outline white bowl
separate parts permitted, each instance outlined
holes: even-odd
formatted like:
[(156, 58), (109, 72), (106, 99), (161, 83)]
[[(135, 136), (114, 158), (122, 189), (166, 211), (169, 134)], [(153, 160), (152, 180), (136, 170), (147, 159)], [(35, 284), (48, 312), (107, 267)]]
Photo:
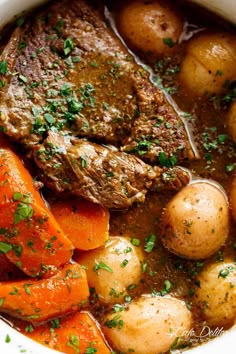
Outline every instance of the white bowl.
[[(28, 354), (55, 354), (60, 352), (49, 349), (26, 337), (15, 330), (0, 318), (0, 342), (1, 346), (0, 353), (5, 354), (18, 354), (23, 351)], [(217, 337), (207, 343), (185, 352), (187, 354), (220, 354), (224, 353), (231, 354), (235, 353), (235, 343), (236, 329), (235, 327), (225, 333), (220, 328), (211, 335)], [(14, 16), (21, 14), (21, 13), (47, 1), (48, 0), (0, 0), (0, 28), (14, 18)], [(236, 11), (235, 0), (192, 0), (192, 1), (202, 5), (214, 12), (224, 17), (236, 25)], [(210, 329), (206, 327), (202, 335), (202, 339)], [(189, 332), (189, 338), (194, 339), (194, 332)], [(10, 341), (5, 339), (10, 337)], [(198, 338), (199, 342), (201, 338)]]

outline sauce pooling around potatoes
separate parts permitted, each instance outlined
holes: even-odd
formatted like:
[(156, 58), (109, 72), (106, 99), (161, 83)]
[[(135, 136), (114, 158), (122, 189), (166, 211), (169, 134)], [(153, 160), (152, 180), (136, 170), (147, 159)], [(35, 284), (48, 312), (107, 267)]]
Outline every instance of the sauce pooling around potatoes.
[[(184, 199), (177, 206), (178, 213), (182, 216), (182, 227), (180, 218), (180, 226), (183, 237), (191, 243), (194, 236), (190, 227), (196, 227), (200, 233), (195, 241), (202, 245), (196, 250), (197, 244), (193, 244), (193, 255), (203, 247), (204, 252), (208, 253), (208, 237), (214, 236), (212, 243), (216, 246), (222, 244), (215, 253), (208, 257), (199, 254), (196, 258), (182, 254), (183, 258), (175, 256), (164, 249), (159, 237), (164, 234), (164, 244), (166, 235), (166, 227), (165, 216), (174, 201), (174, 195), (166, 193), (162, 195), (149, 194), (145, 205), (135, 207), (124, 214), (115, 213), (111, 214), (111, 233), (116, 234), (118, 229), (120, 235), (129, 235), (140, 240), (146, 256), (146, 266), (142, 278), (142, 284), (131, 292), (134, 297), (142, 293), (166, 292), (166, 284), (171, 284), (170, 294), (186, 301), (195, 321), (193, 326), (196, 337), (190, 335), (185, 343), (186, 347), (194, 346), (204, 339), (195, 338), (209, 328), (227, 328), (233, 325), (235, 318), (235, 302), (230, 294), (234, 294), (236, 248), (234, 236), (235, 232), (235, 160), (235, 88), (236, 38), (234, 28), (201, 9), (183, 2), (168, 3), (158, 2), (139, 2), (136, 7), (135, 1), (128, 5), (113, 6), (113, 13), (118, 30), (127, 44), (139, 58), (151, 68), (154, 82), (162, 87), (167, 94), (171, 95), (184, 115), (192, 130), (200, 155), (200, 159), (184, 165), (191, 170), (196, 181), (199, 177), (214, 181), (224, 188), (229, 199), (229, 211), (226, 199), (223, 205), (229, 216), (223, 217), (223, 223), (230, 222), (229, 230), (220, 230), (218, 235), (214, 234), (218, 226), (223, 227), (222, 222), (217, 221), (217, 216), (207, 214), (212, 206), (214, 197), (206, 192), (202, 198), (197, 192), (195, 197), (199, 199), (199, 206), (204, 214), (203, 198), (209, 198), (209, 206), (205, 211), (205, 220), (201, 217), (202, 224), (193, 225), (193, 221), (185, 218), (184, 209), (194, 212), (189, 206), (187, 195), (187, 188), (194, 188), (194, 184), (186, 188), (186, 195), (179, 193), (179, 197)], [(213, 224), (208, 233), (204, 225), (213, 216)], [(176, 41), (175, 37), (182, 23), (182, 32)], [(154, 238), (155, 246), (151, 250), (147, 247)], [(179, 344), (174, 345), (175, 349), (185, 347), (181, 340)], [(154, 43), (157, 47), (150, 51), (149, 44)], [(149, 39), (149, 35), (154, 31), (153, 42)], [(225, 198), (222, 193), (216, 191), (220, 198)], [(171, 16), (165, 15), (171, 7)], [(174, 226), (178, 227), (178, 221), (174, 219)], [(127, 8), (133, 9), (128, 15)], [(190, 193), (189, 198), (194, 198), (194, 194)], [(159, 8), (164, 8), (161, 16)], [(121, 27), (127, 17), (126, 25)], [(171, 242), (176, 243), (175, 236)], [(219, 308), (220, 314), (214, 309)], [(133, 31), (138, 26), (138, 32)], [(173, 218), (178, 218), (173, 212)], [(208, 284), (205, 290), (203, 284)], [(206, 335), (205, 340), (211, 338)], [(222, 238), (228, 239), (225, 243)], [(179, 247), (186, 246), (180, 243)], [(160, 47), (162, 54), (158, 52)], [(219, 217), (221, 206), (219, 205)], [(128, 21), (132, 22), (129, 27)], [(164, 28), (168, 28), (165, 33)]]
[[(134, 54), (136, 60), (152, 73), (152, 81), (176, 102), (191, 130), (199, 153), (199, 159), (184, 161), (181, 165), (191, 171), (192, 182), (177, 193), (172, 191), (149, 192), (144, 203), (135, 204), (128, 210), (110, 211), (110, 227), (108, 236), (108, 212), (85, 203), (80, 214), (80, 201), (69, 199), (70, 207), (46, 189), (44, 194), (56, 219), (67, 237), (72, 233), (71, 240), (76, 249), (72, 260), (79, 263), (86, 272), (90, 289), (90, 298), (87, 305), (83, 299), (75, 307), (82, 306), (100, 323), (106, 339), (115, 353), (157, 354), (191, 347), (211, 338), (210, 331), (222, 327), (226, 330), (234, 324), (236, 313), (235, 287), (236, 283), (236, 243), (234, 239), (236, 214), (236, 151), (235, 147), (236, 115), (235, 111), (236, 89), (236, 33), (232, 27), (198, 8), (187, 6), (185, 2), (159, 1), (106, 2), (107, 27), (112, 22), (122, 39)], [(40, 322), (35, 326), (38, 314), (27, 313), (29, 323), (9, 318), (20, 331), (44, 344), (67, 353), (80, 353), (88, 354), (109, 352), (108, 346), (102, 344), (102, 339), (88, 335), (87, 346), (79, 347), (79, 334), (74, 332), (76, 321), (83, 321), (72, 317), (52, 318), (45, 328)], [(89, 223), (90, 217), (92, 221), (89, 225), (99, 224), (98, 244), (84, 231), (82, 236), (88, 239), (75, 247), (75, 230), (69, 223), (77, 225)], [(122, 97), (122, 82), (116, 66), (112, 63), (114, 80), (105, 87), (116, 87)], [(142, 147), (138, 152), (140, 159), (150, 146), (150, 136), (143, 136)], [(171, 167), (179, 162), (174, 158), (169, 159), (164, 152), (161, 157), (162, 166)], [(101, 58), (94, 57), (90, 68), (102, 71)], [(62, 280), (70, 294), (68, 274)], [(25, 296), (30, 296), (30, 284), (24, 284)], [(177, 129), (164, 120), (165, 128), (171, 131)], [(13, 279), (21, 279), (22, 275), (13, 270)], [(62, 19), (55, 28), (59, 33), (63, 25)], [(89, 95), (90, 105), (85, 106), (88, 114), (93, 103)], [(0, 306), (4, 307), (5, 298), (0, 296)], [(165, 117), (159, 116), (157, 124), (162, 124)], [(13, 296), (17, 295), (16, 284), (11, 291)], [(78, 76), (86, 76), (88, 67)], [(81, 159), (82, 167), (86, 167), (86, 159)], [(110, 93), (103, 94), (101, 87), (98, 95), (105, 96)], [(73, 312), (74, 303), (66, 311)], [(75, 66), (80, 57), (73, 57)], [(65, 342), (63, 347), (60, 342), (60, 335)], [(76, 274), (70, 278), (76, 283)], [(10, 265), (4, 267), (11, 273)], [(99, 231), (104, 234), (99, 240)], [(69, 50), (73, 51), (73, 40)], [(0, 70), (4, 72), (3, 61)], [(25, 315), (22, 310), (18, 317)], [(50, 253), (50, 241), (47, 246)], [(1, 281), (6, 280), (2, 274)], [(67, 219), (67, 213), (72, 217)]]

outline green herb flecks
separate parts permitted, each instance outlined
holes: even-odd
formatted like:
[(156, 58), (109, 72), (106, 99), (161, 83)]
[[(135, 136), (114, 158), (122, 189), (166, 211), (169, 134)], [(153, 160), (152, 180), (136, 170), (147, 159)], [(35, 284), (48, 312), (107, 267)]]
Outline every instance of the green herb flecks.
[(177, 157), (174, 155), (172, 155), (172, 156), (168, 158), (165, 152), (160, 152), (158, 156), (160, 166), (162, 167), (166, 167), (170, 168), (176, 165), (178, 161)]
[(234, 266), (229, 266), (221, 270), (220, 271), (218, 277), (219, 279), (219, 277), (226, 278), (229, 274), (233, 272), (235, 273), (236, 271), (236, 267)]
[(64, 52), (65, 56), (69, 55), (73, 50), (75, 47), (75, 46), (74, 42), (72, 38), (67, 38), (64, 42), (63, 49), (64, 47)]
[(29, 203), (21, 202), (20, 202), (17, 207), (17, 208), (14, 213), (14, 224), (17, 224), (26, 219), (30, 219), (33, 216), (34, 212), (33, 208), (32, 207)]
[(170, 38), (163, 38), (163, 42), (171, 48), (175, 45), (175, 42)]
[(67, 346), (72, 348), (73, 350), (74, 348), (75, 354), (76, 354), (80, 352), (79, 345), (79, 341), (78, 336), (74, 335), (70, 335), (69, 340), (66, 344)]
[(155, 246), (156, 238), (157, 237), (153, 234), (149, 236), (145, 239), (145, 241), (144, 250), (149, 253), (152, 251)]
[(96, 272), (101, 269), (107, 271), (111, 273), (113, 273), (113, 270), (107, 265), (103, 262), (102, 261), (100, 262), (95, 264), (95, 266), (93, 268), (94, 271)]
[(121, 316), (122, 315), (117, 315), (112, 318), (113, 319), (107, 320), (105, 321), (104, 325), (109, 328), (116, 328), (120, 329), (123, 327), (124, 323), (124, 322), (121, 318), (120, 320)]
[(170, 292), (172, 287), (172, 285), (170, 281), (169, 280), (165, 280), (164, 283), (164, 285), (162, 289), (158, 292), (157, 293), (155, 289), (152, 290), (152, 295), (157, 296), (164, 296)]
[(5, 253), (6, 253), (12, 250), (12, 245), (8, 243), (1, 241), (0, 242), (0, 252)]
[(8, 69), (8, 65), (6, 60), (4, 60), (0, 62), (0, 74), (4, 75), (6, 74)]

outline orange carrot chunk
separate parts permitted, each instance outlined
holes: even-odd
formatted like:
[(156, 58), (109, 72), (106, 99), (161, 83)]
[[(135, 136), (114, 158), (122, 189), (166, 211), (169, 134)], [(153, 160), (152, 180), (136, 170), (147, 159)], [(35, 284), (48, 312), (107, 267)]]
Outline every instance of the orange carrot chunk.
[(84, 200), (73, 198), (56, 202), (51, 206), (51, 210), (55, 218), (76, 249), (85, 250), (89, 250), (94, 249), (104, 244), (108, 240), (109, 218), (109, 214), (108, 210), (101, 206)]
[(67, 263), (71, 258), (73, 247), (71, 242), (64, 234), (60, 227), (51, 213), (45, 205), (40, 195), (34, 187), (32, 178), (18, 157), (8, 148), (4, 146), (0, 148), (0, 251), (4, 253), (8, 259), (28, 275), (33, 276), (43, 275), (49, 268), (56, 268)]
[(41, 322), (69, 312), (76, 311), (87, 301), (89, 295), (89, 291), (86, 274), (85, 270), (78, 264), (66, 265), (62, 270), (60, 270), (51, 278), (41, 280), (31, 279), (23, 280), (12, 282), (0, 282), (0, 312), (7, 313), (13, 316), (32, 322)]
[(57, 318), (46, 324), (34, 328), (33, 326), (25, 326), (23, 333), (32, 339), (50, 348), (69, 354), (77, 354), (75, 353), (84, 354), (109, 354), (111, 351), (106, 343), (100, 330), (95, 321), (89, 313), (85, 312), (77, 313), (61, 318)]

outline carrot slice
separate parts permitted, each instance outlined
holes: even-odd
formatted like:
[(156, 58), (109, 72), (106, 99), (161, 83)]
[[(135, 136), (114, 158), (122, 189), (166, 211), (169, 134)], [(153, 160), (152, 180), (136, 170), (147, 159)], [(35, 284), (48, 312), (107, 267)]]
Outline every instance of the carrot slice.
[(74, 247), (81, 250), (89, 250), (94, 249), (104, 244), (108, 240), (109, 218), (109, 214), (108, 210), (101, 206), (87, 201), (73, 198), (61, 201), (58, 201), (51, 205), (51, 210), (55, 218), (67, 236), (71, 241)]
[(8, 259), (20, 268), (27, 274), (31, 276), (38, 276), (48, 271), (48, 267), (59, 267), (70, 260), (72, 253), (73, 247), (70, 241), (64, 234), (60, 227), (51, 213), (45, 205), (39, 193), (35, 190), (32, 178), (18, 157), (7, 147), (5, 146), (0, 148), (0, 251), (4, 253)]
[[(87, 312), (78, 312), (62, 318), (53, 320), (49, 323), (37, 327), (27, 326), (21, 331), (30, 338), (52, 349), (58, 350), (68, 354), (73, 354), (77, 353), (84, 354), (90, 353), (91, 354), (107, 354), (111, 352), (105, 341), (100, 329), (91, 315)], [(22, 324), (20, 326), (22, 329)]]
[(89, 291), (86, 274), (85, 270), (78, 264), (66, 265), (62, 270), (60, 270), (51, 278), (40, 280), (30, 279), (12, 282), (4, 282), (0, 283), (0, 311), (31, 322), (41, 322), (69, 312), (76, 311), (87, 301), (89, 295)]

